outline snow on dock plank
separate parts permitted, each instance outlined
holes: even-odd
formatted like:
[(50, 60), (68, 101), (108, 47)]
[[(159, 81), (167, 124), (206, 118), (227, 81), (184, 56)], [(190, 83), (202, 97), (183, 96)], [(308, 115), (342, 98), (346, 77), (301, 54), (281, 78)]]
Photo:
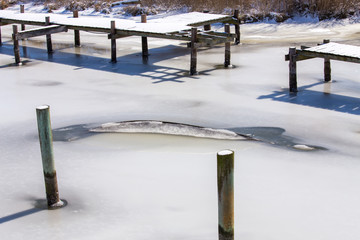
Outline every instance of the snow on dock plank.
[(358, 46), (349, 45), (336, 43), (330, 43), (332, 42), (325, 44), (305, 49), (304, 52), (310, 52), (322, 54), (328, 54), (336, 56), (341, 56), (345, 57), (358, 58), (360, 59), (360, 47)]
[(102, 32), (110, 32), (110, 22), (115, 20), (115, 25), (117, 30), (131, 31), (138, 32), (160, 33), (164, 34), (188, 30), (193, 26), (199, 26), (205, 23), (212, 23), (225, 21), (231, 19), (230, 16), (215, 14), (208, 14), (196, 12), (181, 14), (155, 19), (149, 19), (146, 24), (139, 21), (122, 19), (106, 18), (92, 17), (86, 16), (88, 17), (73, 18), (72, 16), (63, 14), (51, 14), (29, 13), (16, 13), (12, 11), (2, 10), (0, 13), (0, 21), (4, 23), (21, 23), (37, 25), (44, 25), (44, 20), (46, 16), (50, 16), (50, 23), (65, 26), (69, 28), (78, 29), (90, 30)]

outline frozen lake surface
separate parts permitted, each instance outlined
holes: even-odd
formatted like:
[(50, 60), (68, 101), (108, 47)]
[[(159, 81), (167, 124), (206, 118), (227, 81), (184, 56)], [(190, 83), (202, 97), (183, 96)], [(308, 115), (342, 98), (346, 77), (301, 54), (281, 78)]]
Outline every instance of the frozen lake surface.
[[(232, 64), (236, 67), (229, 69), (222, 69), (224, 46), (198, 51), (198, 75), (188, 76), (190, 53), (183, 42), (153, 39), (149, 39), (150, 55), (148, 64), (141, 63), (141, 38), (131, 37), (118, 40), (118, 63), (110, 64), (110, 43), (106, 35), (81, 32), (82, 48), (73, 48), (73, 32), (52, 35), (55, 52), (51, 57), (46, 54), (45, 37), (39, 37), (21, 42), (23, 66), (15, 66), (10, 38), (11, 26), (1, 27), (4, 45), (0, 47), (1, 95), (0, 144), (1, 160), (0, 189), (0, 231), (3, 239), (129, 239), (133, 240), (154, 239), (217, 239), (216, 153), (224, 149), (235, 150), (235, 238), (245, 240), (275, 239), (280, 240), (296, 239), (357, 240), (360, 236), (360, 193), (359, 189), (360, 181), (360, 93), (359, 64), (332, 62), (332, 83), (323, 83), (323, 59), (314, 59), (298, 63), (299, 92), (296, 96), (288, 94), (288, 66), (284, 59), (289, 47), (302, 44), (312, 46), (326, 38), (342, 43), (359, 45), (358, 24), (322, 24), (326, 26), (302, 24), (275, 25), (253, 24), (242, 26), (243, 45), (232, 47)], [(238, 130), (259, 136), (261, 141), (241, 140), (221, 140), (157, 134), (105, 133), (92, 135), (80, 131), (83, 126), (97, 127), (105, 123), (133, 120), (152, 120), (181, 123), (216, 129)], [(54, 153), (59, 185), (60, 197), (69, 203), (65, 208), (49, 211), (42, 208), (45, 196), (39, 145), (37, 134), (35, 108), (44, 104), (51, 105), (52, 128), (64, 130), (76, 126), (78, 137), (66, 141), (55, 131)], [(318, 146), (320, 150), (304, 151), (292, 148), (289, 142), (301, 145)]]

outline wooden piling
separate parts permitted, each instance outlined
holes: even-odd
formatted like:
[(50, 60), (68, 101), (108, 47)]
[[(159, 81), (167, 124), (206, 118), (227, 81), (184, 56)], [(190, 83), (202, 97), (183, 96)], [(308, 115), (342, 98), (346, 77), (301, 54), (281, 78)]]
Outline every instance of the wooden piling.
[[(52, 42), (51, 38), (51, 34), (46, 34), (47, 49), (48, 53), (49, 54), (53, 53)], [(45, 25), (50, 25), (50, 17), (48, 16), (46, 17), (45, 18)]]
[(240, 25), (239, 14), (239, 10), (237, 9), (235, 10), (234, 11), (234, 16), (233, 16), (236, 20), (237, 18), (237, 23), (235, 25), (235, 35), (236, 33), (235, 43), (237, 46), (240, 42)]
[(298, 91), (297, 88), (297, 74), (296, 53), (296, 48), (289, 48), (289, 90), (291, 93), (295, 93)]
[[(20, 5), (20, 13), (25, 13), (25, 10), (24, 5)], [(21, 24), (21, 31), (24, 31), (25, 29), (25, 24)]]
[[(80, 47), (80, 31), (78, 30), (74, 30), (74, 39), (75, 47)], [(76, 9), (73, 13), (73, 18), (77, 18), (79, 17), (78, 12)]]
[(217, 153), (217, 176), (218, 198), (218, 230), (219, 240), (234, 240), (234, 152), (230, 150), (224, 150)]
[[(205, 25), (204, 26), (204, 31), (210, 31), (211, 29), (211, 25), (209, 24)], [(209, 10), (204, 10), (203, 13), (209, 13)]]
[(49, 208), (54, 208), (61, 207), (63, 204), (59, 197), (59, 193), (58, 188), (57, 179), (54, 160), (52, 132), (50, 118), (50, 113), (49, 106), (45, 105), (36, 108), (37, 118), (38, 130), (42, 160), (43, 169), (45, 184), (47, 203)]
[(197, 73), (197, 45), (196, 47), (197, 39), (197, 29), (198, 28), (195, 27), (191, 28), (191, 56), (190, 71), (190, 75), (193, 75)]
[[(225, 42), (225, 60), (224, 65), (225, 67), (229, 67), (230, 65), (231, 49), (231, 43), (229, 42)], [(230, 26), (229, 24), (225, 24), (225, 33), (230, 34)]]
[[(148, 50), (148, 42), (147, 37), (141, 37), (142, 41), (142, 57), (144, 62), (146, 63), (148, 60), (149, 53)], [(146, 14), (142, 14), (141, 17), (141, 21), (142, 23), (146, 23), (147, 21), (147, 16)]]
[(111, 28), (110, 32), (111, 36), (111, 62), (115, 63), (117, 62), (116, 51), (116, 37), (115, 39), (116, 30), (115, 21), (111, 21)]
[(13, 36), (12, 34), (13, 41), (14, 55), (15, 59), (15, 63), (18, 64), (19, 64), (21, 60), (20, 59), (20, 53), (19, 44), (19, 40), (17, 39), (18, 27), (17, 25), (13, 25)]
[[(331, 66), (330, 59), (328, 58), (324, 58), (324, 81), (327, 82), (331, 81)], [(330, 40), (326, 39), (324, 41), (323, 39), (323, 44), (325, 44), (330, 43)]]

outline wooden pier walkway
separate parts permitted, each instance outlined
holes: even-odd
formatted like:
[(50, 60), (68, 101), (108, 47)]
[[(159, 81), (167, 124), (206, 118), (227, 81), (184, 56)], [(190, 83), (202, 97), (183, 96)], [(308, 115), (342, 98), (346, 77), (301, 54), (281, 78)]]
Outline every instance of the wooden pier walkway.
[(291, 48), (289, 50), (289, 54), (285, 56), (285, 60), (289, 62), (289, 91), (294, 93), (297, 92), (297, 62), (309, 59), (316, 58), (324, 58), (324, 81), (327, 82), (331, 81), (331, 65), (330, 60), (335, 60), (356, 63), (360, 63), (360, 47), (346, 44), (333, 43), (328, 40), (324, 40), (322, 44), (314, 47), (309, 47), (301, 46), (301, 49)]
[[(111, 60), (116, 63), (116, 39), (131, 36), (138, 36), (142, 37), (143, 58), (147, 61), (148, 55), (148, 50), (147, 37), (180, 40), (189, 42), (187, 47), (191, 48), (191, 63), (190, 70), (191, 74), (196, 74), (196, 57), (197, 48), (204, 46), (211, 46), (225, 42), (225, 66), (230, 65), (230, 42), (234, 41), (237, 45), (240, 41), (240, 30), (237, 9), (232, 16), (195, 12), (181, 14), (147, 20), (146, 15), (142, 15), (140, 21), (121, 19), (94, 17), (79, 17), (77, 12), (74, 12), (73, 16), (62, 14), (49, 14), (27, 13), (2, 10), (0, 13), (0, 25), (15, 24), (22, 24), (20, 32), (17, 28), (17, 25), (13, 25), (13, 34), (15, 62), (20, 64), (19, 45), (19, 40), (32, 37), (44, 35), (47, 35), (48, 53), (52, 53), (51, 40), (51, 34), (73, 30), (75, 34), (75, 46), (80, 46), (80, 38), (79, 31), (86, 31), (108, 33), (108, 37), (111, 41)], [(215, 23), (222, 23), (226, 24), (224, 32), (212, 31), (210, 26)], [(233, 24), (235, 27), (235, 34), (231, 34), (228, 24)], [(41, 27), (25, 30), (25, 25), (33, 25)], [(0, 28), (0, 45), (1, 43), (1, 26)]]

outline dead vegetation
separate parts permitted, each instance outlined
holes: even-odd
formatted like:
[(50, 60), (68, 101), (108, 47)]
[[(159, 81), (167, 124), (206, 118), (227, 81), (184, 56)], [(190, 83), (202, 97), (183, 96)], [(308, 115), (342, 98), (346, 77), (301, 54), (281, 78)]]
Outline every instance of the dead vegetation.
[[(245, 22), (261, 21), (265, 19), (274, 19), (279, 22), (283, 21), (295, 15), (304, 15), (317, 16), (320, 20), (332, 18), (345, 18), (356, 14), (360, 14), (360, 0), (141, 0), (141, 5), (135, 4), (124, 7), (123, 13), (131, 15), (148, 14), (156, 14), (157, 10), (170, 10), (183, 9), (186, 11), (199, 11), (208, 10), (212, 13), (223, 13), (227, 14), (231, 13), (233, 9), (239, 9), (241, 14), (241, 19)], [(58, 9), (62, 7), (70, 11), (77, 10), (81, 11), (93, 7), (96, 11), (104, 13), (110, 13), (114, 4), (120, 0), (82, 0), (78, 1), (72, 0), (0, 0), (0, 9), (4, 9), (14, 4), (20, 3), (33, 2), (37, 4), (42, 4), (50, 12)]]

